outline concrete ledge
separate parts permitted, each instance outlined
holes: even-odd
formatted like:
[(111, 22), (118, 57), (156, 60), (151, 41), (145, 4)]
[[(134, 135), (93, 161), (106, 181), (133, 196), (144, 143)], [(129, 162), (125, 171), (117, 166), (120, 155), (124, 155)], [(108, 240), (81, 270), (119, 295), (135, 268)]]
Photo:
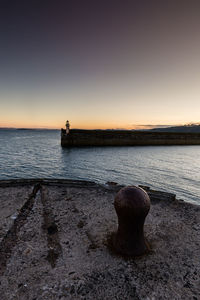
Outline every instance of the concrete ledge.
[(62, 179), (58, 179), (40, 178), (33, 179), (29, 178), (31, 179), (16, 179), (4, 180), (0, 180), (0, 187), (24, 186), (29, 185), (39, 184), (46, 185), (68, 185), (72, 186), (71, 185), (83, 187), (94, 186), (96, 185), (96, 183), (91, 181), (78, 180)]

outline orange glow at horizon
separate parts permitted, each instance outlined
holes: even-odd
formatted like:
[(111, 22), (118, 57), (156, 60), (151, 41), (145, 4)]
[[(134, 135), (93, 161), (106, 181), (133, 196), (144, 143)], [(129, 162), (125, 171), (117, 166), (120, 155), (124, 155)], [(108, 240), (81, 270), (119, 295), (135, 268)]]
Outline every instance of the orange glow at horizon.
[(180, 125), (199, 122), (199, 116), (200, 106), (199, 97), (200, 91), (197, 82), (200, 77), (199, 71), (197, 70), (195, 76), (191, 79), (184, 77), (175, 83), (171, 78), (169, 73), (168, 80), (155, 77), (150, 82), (141, 77), (141, 83), (137, 86), (132, 86), (125, 78), (119, 83), (118, 79), (113, 77), (107, 82), (99, 82), (100, 78), (94, 80), (79, 86), (73, 86), (67, 89), (63, 85), (61, 88), (51, 87), (45, 87), (41, 90), (29, 91), (24, 92), (23, 90), (16, 91), (12, 90), (4, 93), (1, 91), (0, 97), (2, 100), (0, 112), (0, 127), (35, 128), (52, 128), (59, 129), (64, 127), (67, 119), (70, 121), (71, 128), (90, 129), (141, 129), (142, 125), (156, 125)]
[[(110, 123), (99, 123), (101, 122), (93, 123), (89, 122), (85, 123), (75, 122), (71, 122), (69, 119), (70, 123), (70, 129), (86, 129), (91, 130), (96, 129), (100, 129), (104, 130), (109, 129), (118, 129), (127, 130), (136, 129), (134, 130), (141, 129), (150, 129), (155, 127), (170, 126), (178, 126), (188, 124), (191, 122), (165, 123), (158, 123), (142, 125), (140, 124), (126, 124), (120, 123), (122, 124)], [(60, 122), (51, 124), (50, 122), (51, 121), (38, 124), (30, 122), (0, 122), (0, 128), (20, 128), (47, 129), (58, 129), (65, 128), (65, 124), (66, 120), (63, 120), (63, 122)]]

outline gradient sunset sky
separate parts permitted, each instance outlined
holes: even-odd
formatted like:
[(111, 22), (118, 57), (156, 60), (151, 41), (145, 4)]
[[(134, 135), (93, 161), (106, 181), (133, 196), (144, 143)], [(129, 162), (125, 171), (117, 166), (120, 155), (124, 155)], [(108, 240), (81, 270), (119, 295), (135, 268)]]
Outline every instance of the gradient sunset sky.
[(175, 125), (193, 122), (200, 122), (200, 1), (187, 0), (133, 1), (122, 0), (118, 1), (100, 1), (28, 0), (24, 1), (16, 0), (1, 0), (0, 6), (0, 127), (35, 127), (62, 128), (68, 118), (73, 128), (133, 128), (140, 124), (167, 124)]

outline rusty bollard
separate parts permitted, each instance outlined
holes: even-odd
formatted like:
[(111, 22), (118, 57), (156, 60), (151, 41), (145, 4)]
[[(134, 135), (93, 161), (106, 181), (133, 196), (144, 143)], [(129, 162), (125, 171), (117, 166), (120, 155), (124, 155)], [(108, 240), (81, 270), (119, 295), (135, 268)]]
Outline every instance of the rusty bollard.
[(115, 208), (118, 218), (118, 230), (113, 240), (113, 244), (115, 251), (121, 254), (131, 256), (137, 256), (145, 254), (149, 249), (146, 241), (145, 241), (143, 229), (145, 219), (149, 211), (150, 207), (150, 199), (147, 193), (141, 188), (134, 186), (129, 186), (121, 189), (116, 195), (114, 204)]

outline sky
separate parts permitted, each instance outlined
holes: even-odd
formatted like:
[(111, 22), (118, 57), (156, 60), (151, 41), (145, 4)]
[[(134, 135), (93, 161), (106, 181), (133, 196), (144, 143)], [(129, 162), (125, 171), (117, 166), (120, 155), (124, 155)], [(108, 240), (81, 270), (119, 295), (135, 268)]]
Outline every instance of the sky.
[(62, 128), (68, 118), (72, 128), (101, 129), (114, 128), (133, 129), (139, 126), (176, 125), (200, 122), (200, 2), (192, 0), (170, 0), (166, 1), (142, 0), (138, 1), (120, 0), (95, 1), (59, 0), (23, 0), (0, 0), (0, 127)]

